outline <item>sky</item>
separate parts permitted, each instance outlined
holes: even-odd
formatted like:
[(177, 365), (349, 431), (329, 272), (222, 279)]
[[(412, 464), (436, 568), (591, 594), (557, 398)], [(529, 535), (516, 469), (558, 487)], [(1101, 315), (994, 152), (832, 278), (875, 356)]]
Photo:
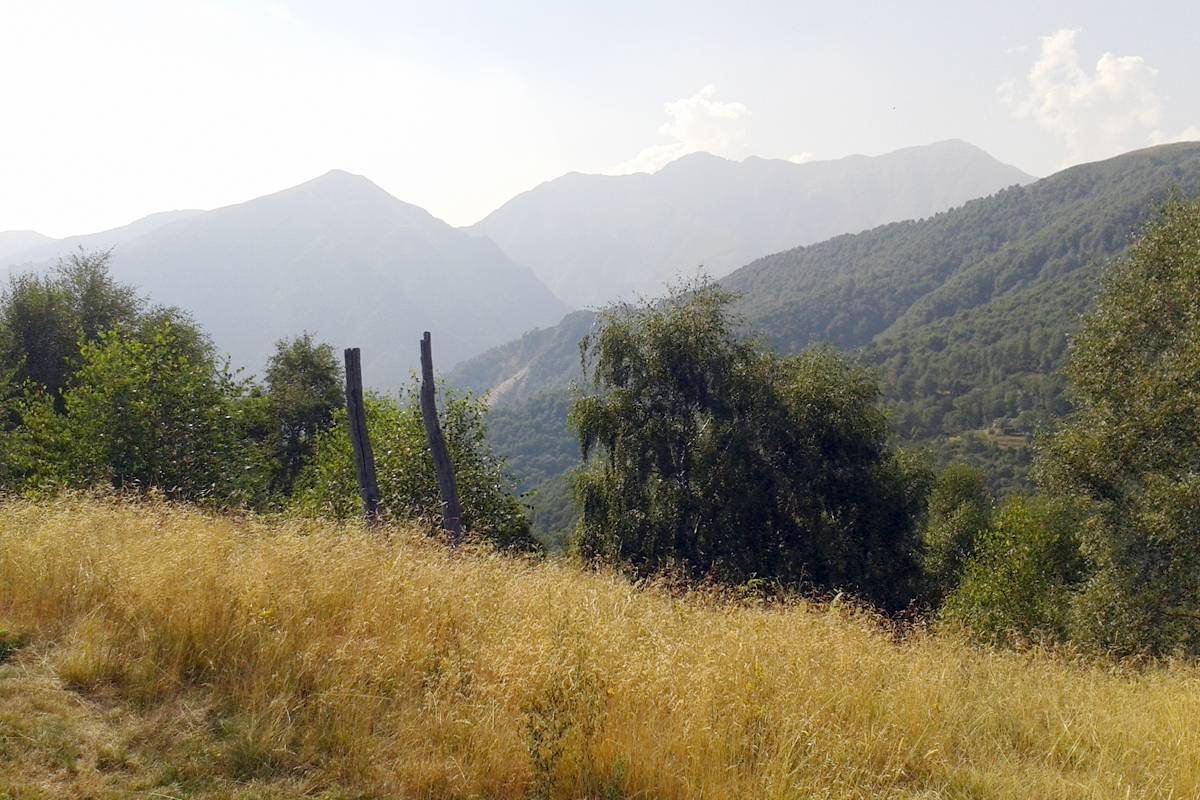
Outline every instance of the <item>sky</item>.
[(678, 156), (701, 149), (736, 160), (751, 155), (803, 161), (882, 152), (952, 138), (965, 139), (1036, 176), (1152, 144), (1200, 136), (1200, 2), (822, 2), (496, 2), (370, 0), (0, 0), (0, 230), (32, 229), (53, 237), (103, 230), (160, 210), (219, 207), (282, 189), (336, 168), (366, 175), (388, 191), (457, 226), (473, 223), (516, 194), (570, 171), (618, 174), (654, 170)]

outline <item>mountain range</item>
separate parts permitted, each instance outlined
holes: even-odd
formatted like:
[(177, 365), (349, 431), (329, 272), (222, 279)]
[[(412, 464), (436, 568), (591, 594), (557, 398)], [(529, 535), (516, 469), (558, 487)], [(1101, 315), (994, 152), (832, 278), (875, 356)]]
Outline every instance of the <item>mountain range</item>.
[[(439, 364), (444, 369), (531, 329), (551, 325), (574, 305), (606, 302), (637, 288), (658, 292), (670, 275), (699, 267), (719, 270), (798, 243), (943, 208), (1030, 177), (963, 142), (950, 141), (870, 158), (861, 156), (803, 164), (754, 157), (738, 163), (706, 154), (687, 155), (652, 175), (604, 176), (570, 174), (519, 196), (468, 230), (455, 230), (418, 207), (401, 202), (365, 178), (336, 170), (300, 186), (222, 209), (161, 212), (104, 232), (53, 240), (30, 231), (0, 232), (0, 264), (42, 270), (73, 251), (113, 249), (113, 275), (136, 285), (155, 302), (188, 309), (235, 365), (259, 371), (277, 339), (307, 330), (337, 346), (360, 345), (369, 384), (390, 389), (403, 381), (416, 361), (410, 340), (426, 328), (434, 333)], [(575, 280), (591, 281), (585, 293), (570, 288)], [(546, 283), (574, 301), (565, 304)]]
[(179, 306), (192, 314), (234, 364), (259, 372), (277, 340), (307, 330), (338, 347), (361, 346), (365, 382), (383, 389), (402, 384), (418, 362), (418, 342), (424, 329), (432, 332), (437, 363), (445, 367), (534, 326), (551, 324), (569, 310), (526, 268), (513, 263), (489, 240), (471, 236), (396, 198), (363, 177), (334, 170), (307, 183), (251, 201), (206, 212), (177, 212), (171, 220), (158, 216), (135, 224), (150, 229), (119, 237), (101, 235), (47, 243), (9, 260), (37, 264), (83, 244), (86, 248), (115, 246), (112, 262), (113, 277), (135, 285), (157, 303)]
[[(0, 233), (0, 265), (43, 265), (69, 255), (77, 250), (93, 251), (114, 249), (171, 223), (190, 218), (203, 213), (198, 210), (176, 210), (151, 214), (126, 225), (98, 232), (56, 239), (31, 231), (19, 231)], [(15, 246), (5, 246), (9, 240)]]
[(656, 295), (674, 278), (694, 276), (700, 268), (717, 278), (761, 256), (894, 221), (925, 217), (1012, 185), (1029, 183), (1034, 178), (963, 141), (950, 140), (871, 157), (857, 155), (836, 160), (801, 163), (752, 157), (739, 163), (702, 152), (684, 156), (656, 172), (616, 176), (570, 173), (516, 196), (468, 230), (491, 238), (514, 260), (529, 267), (563, 300), (576, 307), (595, 306), (637, 294)]
[[(735, 306), (749, 333), (763, 337), (778, 351), (791, 354), (825, 342), (850, 351), (877, 372), (898, 433), (907, 441), (925, 443), (941, 455), (988, 460), (1001, 487), (1023, 480), (1023, 446), (1031, 434), (1070, 409), (1060, 371), (1080, 315), (1090, 308), (1107, 264), (1122, 253), (1160, 204), (1172, 196), (1200, 198), (1200, 142), (1155, 147), (1068, 169), (1028, 185), (1013, 187), (925, 219), (895, 223), (756, 259), (721, 280), (722, 285), (740, 296)], [(447, 380), (469, 390), (489, 393), (494, 406), (494, 442), (528, 489), (542, 483), (551, 505), (535, 499), (535, 509), (559, 516), (564, 484), (554, 477), (578, 459), (565, 423), (565, 387), (580, 375), (578, 341), (594, 325), (595, 313), (578, 311), (551, 328), (536, 330), (463, 363)], [(548, 419), (558, 419), (557, 436), (550, 435)]]

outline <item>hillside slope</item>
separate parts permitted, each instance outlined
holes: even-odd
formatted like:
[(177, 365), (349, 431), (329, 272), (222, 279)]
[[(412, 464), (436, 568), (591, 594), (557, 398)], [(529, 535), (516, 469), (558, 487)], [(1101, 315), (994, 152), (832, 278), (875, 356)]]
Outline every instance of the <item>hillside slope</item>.
[(1046, 653), (988, 651), (934, 632), (914, 632), (903, 639), (847, 606), (761, 605), (647, 589), (557, 560), (533, 563), (466, 548), (451, 552), (403, 529), (372, 536), (355, 526), (218, 517), (165, 506), (128, 507), (68, 498), (52, 504), (8, 503), (0, 509), (0, 626), (27, 636), (25, 649), (6, 648), (0, 664), (0, 796), (37, 799), (67, 797), (332, 798), (337, 797), (636, 798), (891, 798), (1067, 799), (1133, 797), (1144, 799), (1200, 797), (1199, 668), (1181, 663), (1124, 671)]
[(513, 259), (532, 268), (558, 296), (578, 307), (602, 304), (638, 293), (658, 294), (667, 280), (694, 275), (700, 266), (717, 278), (761, 255), (898, 220), (923, 217), (1032, 178), (962, 141), (947, 141), (925, 146), (908, 148), (877, 157), (853, 156), (837, 160), (800, 164), (774, 159), (750, 158), (738, 163), (700, 152), (684, 157), (653, 174), (610, 176), (570, 173), (514, 198), (469, 230), (492, 238)]
[[(1129, 245), (1134, 234), (1171, 192), (1200, 196), (1200, 143), (1180, 143), (1138, 151), (1101, 162), (1074, 167), (1025, 187), (1015, 187), (927, 219), (897, 223), (760, 258), (721, 280), (723, 286), (742, 295), (738, 307), (752, 332), (762, 335), (780, 352), (796, 352), (821, 341), (862, 352), (883, 369), (897, 397), (910, 398), (925, 392), (957, 391), (953, 387), (929, 385), (939, 370), (970, 387), (1015, 373), (1052, 374), (1059, 366), (1076, 317), (1088, 307), (1106, 263)], [(555, 325), (490, 350), (463, 364), (453, 377), (462, 385), (481, 392), (503, 387), (497, 402), (517, 401), (566, 384), (578, 374), (578, 342), (595, 317), (579, 311)]]
[[(1016, 187), (924, 220), (897, 223), (760, 258), (721, 281), (743, 295), (738, 307), (750, 329), (782, 352), (797, 352), (822, 341), (855, 351), (878, 371), (899, 432), (907, 441), (933, 444), (939, 458), (964, 458), (987, 466), (997, 490), (1023, 483), (1031, 434), (1068, 409), (1060, 372), (1078, 316), (1089, 308), (1106, 264), (1125, 250), (1137, 230), (1171, 192), (1200, 197), (1200, 142), (1152, 148), (1072, 168), (1024, 187)], [(546, 431), (547, 414), (564, 405), (565, 387), (579, 375), (578, 339), (591, 328), (594, 317), (582, 311), (555, 327), (536, 332), (477, 356), (449, 377), (479, 392), (491, 390), (503, 410), (502, 433), (493, 443), (519, 469), (541, 465), (516, 477), (525, 482), (544, 475), (544, 464), (562, 462), (574, 442), (562, 419), (553, 438)]]
[(405, 381), (416, 362), (421, 331), (432, 331), (436, 362), (440, 370), (533, 327), (558, 320), (568, 309), (528, 270), (510, 261), (492, 242), (457, 231), (418, 207), (403, 203), (363, 177), (335, 171), (291, 189), (182, 220), (120, 246), (114, 254), (113, 271), (116, 278), (133, 283), (158, 302), (187, 308), (235, 363), (259, 371), (277, 339), (308, 330), (337, 347), (358, 346), (363, 350), (364, 378), (369, 385), (391, 388)]
[(10, 257), (33, 248), (54, 241), (49, 237), (28, 229), (19, 231), (8, 231), (0, 232), (0, 266), (8, 264)]
[(1027, 186), (1012, 188), (926, 220), (899, 223), (762, 258), (731, 274), (722, 284), (744, 295), (739, 307), (751, 327), (783, 352), (795, 352), (818, 342), (863, 349), (865, 359), (881, 368), (889, 396), (901, 404), (902, 433), (927, 437), (977, 427), (997, 417), (1055, 413), (1063, 409), (1057, 373), (1079, 314), (1088, 308), (1106, 263), (1127, 248), (1136, 232), (1173, 190), (1191, 198), (1200, 194), (1200, 142), (1154, 147), (1066, 170)]
[(203, 212), (196, 210), (180, 210), (154, 213), (123, 226), (94, 233), (73, 236), (57, 239), (41, 236), (27, 246), (7, 252), (0, 245), (0, 266), (21, 265), (46, 265), (81, 249), (88, 251), (105, 250), (125, 244), (175, 222), (195, 217)]

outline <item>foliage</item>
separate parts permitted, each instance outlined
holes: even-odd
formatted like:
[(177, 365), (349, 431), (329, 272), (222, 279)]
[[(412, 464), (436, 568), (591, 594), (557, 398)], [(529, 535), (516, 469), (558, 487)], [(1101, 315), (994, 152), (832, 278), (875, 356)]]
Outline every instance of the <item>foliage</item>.
[(1071, 599), (1085, 572), (1078, 541), (1079, 518), (1075, 510), (1060, 501), (1012, 496), (995, 512), (991, 525), (976, 541), (974, 553), (966, 565), (960, 585), (948, 598), (943, 608), (944, 617), (963, 626), (980, 640), (1013, 644), (1065, 638), (1069, 629)]
[(211, 356), (197, 359), (188, 346), (181, 346), (168, 322), (146, 340), (113, 330), (81, 348), (82, 363), (65, 395), (66, 415), (65, 424), (72, 483), (87, 486), (109, 481), (116, 489), (156, 489), (171, 497), (236, 505), (254, 502), (264, 490), (264, 466), (239, 434), (237, 401), (242, 388), (217, 366)]
[(921, 531), (923, 567), (930, 601), (935, 605), (958, 586), (965, 565), (973, 552), (977, 538), (990, 525), (993, 499), (981, 471), (963, 464), (952, 464), (937, 475), (928, 499), (925, 523)]
[[(580, 464), (580, 447), (567, 422), (571, 399), (568, 389), (552, 389), (526, 398), (509, 401), (489, 408), (487, 418), (488, 442), (493, 451), (502, 456), (519, 492), (532, 509), (531, 525), (534, 535), (551, 550), (562, 550), (579, 519), (568, 473), (574, 467)], [(576, 370), (578, 370), (578, 346), (576, 342)]]
[(277, 341), (275, 351), (269, 360), (265, 376), (271, 427), (269, 444), (273, 458), (280, 465), (275, 487), (284, 494), (289, 494), (301, 469), (311, 458), (317, 435), (333, 426), (334, 413), (345, 405), (342, 370), (332, 347), (328, 344), (315, 342), (311, 334), (306, 332), (298, 337)]
[(572, 400), (568, 390), (551, 390), (526, 399), (491, 408), (488, 413), (487, 423), (489, 444), (498, 452), (504, 454), (507, 463), (518, 483), (518, 491), (527, 491), (550, 479), (563, 474), (580, 463), (580, 451), (578, 439), (572, 435), (567, 420)]
[(1105, 261), (1123, 252), (1156, 205), (1176, 189), (1189, 196), (1200, 195), (1200, 144), (1180, 143), (1135, 152), (1102, 162), (1074, 167), (1027, 186), (1014, 187), (924, 220), (898, 223), (761, 258), (723, 280), (725, 286), (744, 295), (738, 310), (782, 352), (797, 352), (819, 341), (845, 348), (864, 348), (864, 357), (879, 370), (886, 395), (898, 406), (898, 433), (907, 439), (922, 439), (989, 427), (995, 418), (1021, 418), (1026, 433), (1067, 409), (1064, 381), (1055, 375), (1065, 361), (1068, 338), (1093, 299)]
[[(504, 547), (529, 548), (533, 543), (524, 509), (511, 492), (502, 462), (493, 456), (486, 442), (485, 406), (471, 396), (450, 394), (439, 405), (439, 418), (456, 476), (465, 529)], [(420, 522), (431, 530), (440, 529), (442, 509), (432, 458), (429, 452), (418, 399), (419, 384), (415, 382), (407, 388), (404, 405), (382, 397), (366, 397), (367, 426), (376, 463), (377, 477), (384, 514), (390, 519)], [(362, 514), (344, 408), (336, 411), (332, 426), (317, 434), (312, 461), (301, 471), (291, 505), (299, 513), (349, 519)]]
[(0, 360), (18, 384), (28, 382), (43, 388), (58, 400), (80, 362), (81, 344), (95, 341), (103, 334), (118, 327), (131, 332), (153, 332), (169, 321), (176, 329), (176, 336), (181, 345), (187, 342), (195, 355), (207, 348), (207, 341), (183, 314), (174, 309), (149, 306), (132, 287), (118, 283), (109, 275), (110, 251), (86, 252), (81, 250), (58, 263), (49, 276), (27, 273), (12, 276), (0, 303)]
[(1073, 344), (1068, 371), (1076, 411), (1048, 443), (1040, 462), (1041, 482), (1050, 490), (1084, 503), (1089, 513), (1082, 544), (1095, 571), (1078, 606), (1077, 634), (1081, 639), (1118, 653), (1167, 653), (1179, 651), (1200, 655), (1200, 476), (1200, 386), (1200, 204), (1176, 200), (1166, 205), (1119, 265), (1107, 277), (1101, 297)]
[(601, 318), (597, 332), (583, 340), (581, 352), (593, 392), (579, 396), (570, 412), (586, 457), (596, 454), (575, 479), (582, 513), (578, 545), (583, 556), (628, 564), (637, 574), (650, 575), (666, 569), (736, 583), (757, 577), (832, 591), (847, 590), (891, 610), (903, 607), (913, 596), (917, 576), (915, 527), (923, 497), (921, 472), (891, 450), (877, 388), (871, 376), (830, 351), (815, 351), (790, 359), (779, 359), (737, 336), (737, 322), (728, 309), (734, 298), (714, 285), (702, 283), (677, 289), (664, 303), (614, 307)]
[[(781, 353), (796, 353), (823, 341), (844, 349), (860, 349), (863, 361), (876, 370), (901, 440), (933, 450), (942, 464), (960, 458), (987, 471), (994, 492), (1028, 491), (1029, 441), (1070, 409), (1062, 369), (1079, 316), (1090, 308), (1106, 261), (1126, 251), (1132, 235), (1174, 187), (1190, 198), (1200, 194), (1200, 144), (1182, 143), (1136, 151), (1107, 161), (1074, 167), (1027, 186), (1011, 188), (926, 219), (893, 224), (760, 258), (720, 281), (727, 289), (742, 293), (736, 310)], [(579, 372), (572, 345), (593, 325), (589, 312), (579, 312), (556, 327), (535, 332), (471, 360), (455, 373), (460, 385), (482, 391), (501, 386), (497, 404), (566, 386)], [(997, 422), (1025, 440), (1024, 446), (998, 448), (981, 441)]]
[(575, 500), (571, 473), (565, 473), (549, 478), (521, 497), (529, 504), (531, 513), (531, 527), (533, 534), (550, 552), (561, 552), (568, 549), (572, 533), (578, 525), (580, 516)]

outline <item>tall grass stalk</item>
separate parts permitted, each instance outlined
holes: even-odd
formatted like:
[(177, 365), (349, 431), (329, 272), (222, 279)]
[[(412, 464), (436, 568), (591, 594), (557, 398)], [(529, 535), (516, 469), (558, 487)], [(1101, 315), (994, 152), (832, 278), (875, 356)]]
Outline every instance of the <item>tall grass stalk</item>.
[(916, 634), (900, 642), (856, 611), (797, 603), (762, 607), (701, 596), (679, 597), (557, 562), (534, 563), (480, 551), (452, 551), (401, 530), (381, 537), (350, 526), (209, 516), (172, 507), (68, 498), (51, 505), (11, 501), (0, 509), (0, 625), (28, 634), (55, 655), (59, 676), (82, 691), (103, 683), (131, 703), (152, 704), (184, 692), (206, 692), (229, 750), (227, 764), (240, 777), (293, 771), (374, 796), (446, 798), (1200, 798), (1200, 668), (1178, 664), (1129, 671), (1038, 651), (1019, 653), (974, 649), (945, 634)]

